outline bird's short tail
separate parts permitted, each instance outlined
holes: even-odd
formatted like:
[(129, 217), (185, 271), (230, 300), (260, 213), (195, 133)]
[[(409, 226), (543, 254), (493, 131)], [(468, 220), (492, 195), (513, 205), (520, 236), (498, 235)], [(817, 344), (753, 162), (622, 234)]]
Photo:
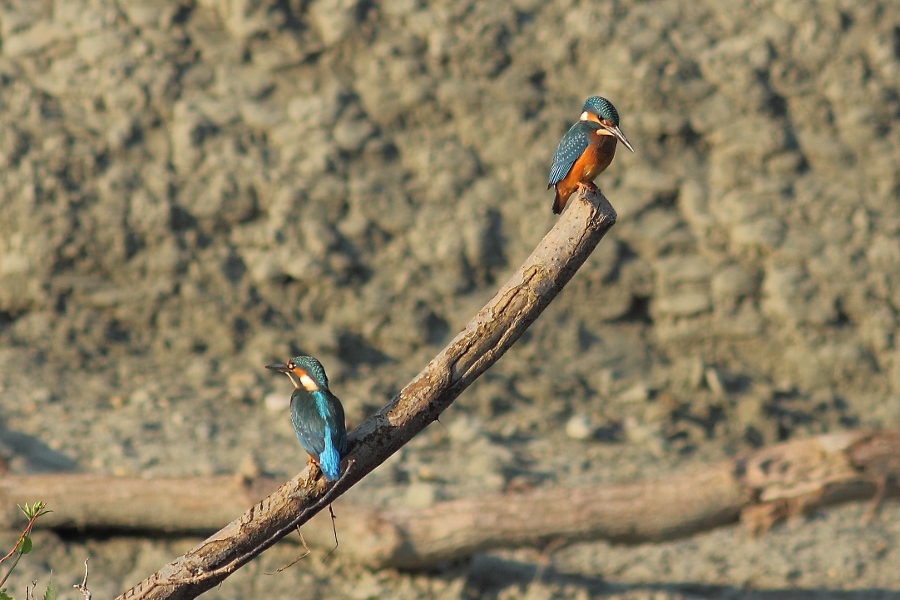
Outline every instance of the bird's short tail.
[(324, 475), (326, 480), (330, 482), (337, 481), (340, 477), (340, 462), (341, 458), (329, 434), (325, 441), (325, 447), (319, 458), (319, 463), (321, 470)]
[(555, 197), (552, 206), (552, 210), (553, 214), (557, 215), (561, 213), (564, 208), (568, 198), (562, 198), (559, 190), (556, 188)]

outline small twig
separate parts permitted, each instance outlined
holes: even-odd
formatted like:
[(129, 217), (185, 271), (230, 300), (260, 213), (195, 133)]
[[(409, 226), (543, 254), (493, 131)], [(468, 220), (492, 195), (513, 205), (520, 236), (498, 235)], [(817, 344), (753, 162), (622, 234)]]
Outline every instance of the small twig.
[(548, 543), (541, 551), (537, 563), (537, 567), (532, 582), (539, 584), (546, 570), (553, 566), (553, 554), (560, 549), (567, 545), (568, 541), (563, 538), (556, 538)]
[(92, 596), (90, 591), (87, 586), (89, 571), (88, 562), (89, 564), (89, 558), (86, 558), (84, 562), (85, 568), (85, 572), (83, 580), (81, 584), (76, 584), (72, 586), (76, 589), (79, 590), (85, 599), (86, 600), (91, 600)]
[[(0, 581), (0, 587), (2, 587), (10, 576), (17, 565), (22, 555), (21, 553), (17, 553), (13, 562), (6, 573)], [(6, 560), (10, 555), (8, 555), (2, 560)]]
[(335, 545), (334, 546), (323, 559), (323, 563), (338, 549), (339, 543), (338, 536), (336, 530), (336, 517), (333, 509), (333, 505), (329, 503), (328, 508), (330, 514)]
[(307, 557), (311, 552), (311, 551), (307, 544), (299, 527), (298, 526), (297, 531), (301, 543), (305, 550), (305, 553), (298, 557), (290, 563), (279, 568), (274, 572), (266, 572), (263, 574), (270, 575), (274, 575), (280, 573), (296, 564), (301, 560)]
[[(24, 541), (29, 535), (37, 519), (48, 512), (43, 509), (44, 505), (42, 501), (34, 504), (34, 509), (23, 531), (20, 535), (12, 549), (4, 556), (0, 560), (0, 565), (15, 554), (15, 559), (0, 582), (0, 589), (4, 585), (14, 570), (23, 554), (20, 550)], [(27, 502), (23, 511), (27, 514), (28, 506)]]
[[(0, 565), (16, 553), (23, 541), (30, 533), (37, 518), (45, 513), (39, 512), (30, 518), (23, 531), (20, 535), (12, 549), (4, 556), (0, 560)], [(0, 587), (5, 583), (6, 579), (5, 577), (0, 583)]]
[(26, 600), (33, 600), (34, 596), (33, 597), (34, 588), (35, 590), (37, 584), (37, 580), (33, 580), (29, 586), (26, 586)]

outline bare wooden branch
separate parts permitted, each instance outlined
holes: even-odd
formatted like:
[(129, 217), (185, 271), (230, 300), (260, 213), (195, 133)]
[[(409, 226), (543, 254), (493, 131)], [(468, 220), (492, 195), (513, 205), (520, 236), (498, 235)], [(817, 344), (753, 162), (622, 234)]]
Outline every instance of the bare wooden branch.
[(89, 558), (86, 558), (84, 562), (85, 568), (85, 572), (83, 580), (81, 584), (76, 584), (72, 586), (79, 591), (86, 600), (92, 600), (92, 594), (87, 585), (88, 578), (89, 574)]
[[(545, 489), (441, 502), (425, 510), (397, 509), (378, 511), (339, 500), (335, 505), (342, 535), (352, 542), (341, 545), (342, 556), (372, 567), (420, 568), (500, 547), (538, 546), (604, 539), (625, 544), (678, 538), (742, 520), (751, 534), (760, 534), (780, 519), (842, 501), (878, 498), (900, 492), (900, 429), (868, 432), (846, 432), (787, 442), (751, 452), (692, 473), (680, 473), (661, 480), (614, 486), (601, 484), (570, 489)], [(37, 523), (36, 527), (158, 530), (185, 533), (214, 530), (227, 521), (227, 511), (275, 488), (275, 480), (259, 479), (251, 485), (238, 477), (208, 477), (180, 479), (101, 478), (95, 475), (45, 474), (27, 476), (6, 474), (0, 481), (0, 495), (5, 505), (36, 494), (58, 508)], [(324, 512), (303, 526), (303, 538), (321, 548), (333, 547), (331, 520)], [(66, 490), (93, 489), (93, 496), (76, 494), (68, 501)], [(128, 498), (128, 511), (105, 509)], [(22, 523), (5, 521), (7, 528)], [(141, 496), (141, 488), (153, 491)], [(220, 491), (213, 497), (209, 489)]]
[(122, 595), (122, 599), (192, 599), (215, 585), (316, 514), (384, 461), (440, 415), (476, 378), (500, 358), (547, 306), (580, 267), (615, 221), (615, 212), (600, 192), (579, 197), (572, 203), (520, 268), (494, 297), (452, 341), (388, 404), (351, 433), (349, 450), (341, 479), (332, 485), (326, 485), (323, 478), (310, 479), (310, 470), (306, 469), (210, 538)]

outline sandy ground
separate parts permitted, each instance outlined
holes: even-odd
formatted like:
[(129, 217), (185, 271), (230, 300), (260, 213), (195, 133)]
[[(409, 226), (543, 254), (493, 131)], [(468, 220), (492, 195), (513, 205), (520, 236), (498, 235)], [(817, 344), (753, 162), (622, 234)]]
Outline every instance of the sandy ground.
[[(250, 459), (266, 472), (287, 477), (305, 462), (283, 407), (288, 382), (262, 366), (301, 352), (320, 357), (353, 425), (390, 398), (492, 294), (554, 223), (545, 182), (553, 149), (589, 94), (612, 99), (636, 154), (622, 152), (598, 182), (619, 212), (619, 222), (576, 277), (519, 344), (431, 428), (355, 490), (360, 501), (416, 504), (504, 489), (515, 481), (546, 485), (631, 481), (700, 465), (747, 448), (840, 428), (900, 425), (900, 351), (896, 337), (900, 278), (900, 4), (888, 1), (537, 2), (481, 3), (470, 0), (184, 0), (7, 0), (0, 5), (0, 450), (14, 472), (68, 470), (153, 476), (231, 473)], [(888, 504), (882, 518), (863, 528), (859, 505), (827, 511), (750, 540), (737, 528), (669, 544), (629, 548), (587, 543), (545, 555), (530, 550), (490, 554), (431, 573), (368, 572), (335, 556), (324, 564), (314, 556), (280, 575), (264, 575), (292, 559), (298, 548), (281, 544), (206, 596), (213, 598), (855, 598), (900, 598), (899, 508)], [(53, 574), (62, 589), (80, 580), (82, 559), (92, 557), (94, 597), (113, 597), (198, 541), (59, 537), (43, 532), (9, 586), (23, 597), (25, 582)]]

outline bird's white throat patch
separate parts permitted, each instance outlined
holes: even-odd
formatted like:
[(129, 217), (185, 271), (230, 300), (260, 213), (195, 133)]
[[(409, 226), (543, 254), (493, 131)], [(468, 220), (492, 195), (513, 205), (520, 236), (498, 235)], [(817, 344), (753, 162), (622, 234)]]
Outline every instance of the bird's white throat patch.
[(301, 373), (298, 378), (301, 384), (305, 390), (311, 392), (319, 390), (319, 387), (316, 383), (310, 376), (305, 373)]

